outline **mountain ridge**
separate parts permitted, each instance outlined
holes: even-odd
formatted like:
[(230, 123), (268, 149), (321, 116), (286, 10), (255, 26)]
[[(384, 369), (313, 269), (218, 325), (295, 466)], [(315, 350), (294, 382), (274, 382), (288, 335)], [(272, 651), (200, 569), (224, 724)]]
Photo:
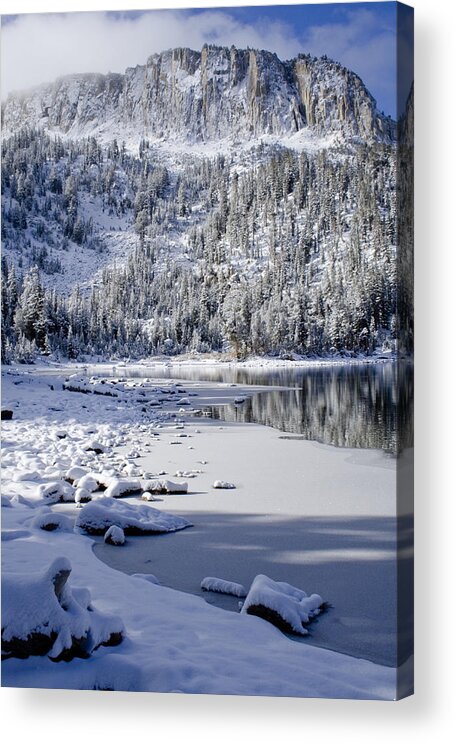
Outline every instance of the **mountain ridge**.
[(127, 68), (124, 73), (78, 73), (59, 78), (22, 93), (11, 93), (2, 105), (2, 128), (6, 136), (24, 126), (37, 126), (74, 137), (97, 135), (108, 138), (109, 133), (131, 137), (194, 142), (207, 142), (229, 139), (233, 142), (256, 139), (268, 135), (286, 138), (306, 130), (320, 137), (334, 134), (341, 141), (394, 143), (396, 136), (396, 123), (377, 110), (376, 103), (358, 75), (328, 58), (302, 54), (284, 62), (272, 51), (204, 45), (200, 51), (179, 47), (151, 55), (145, 64)]

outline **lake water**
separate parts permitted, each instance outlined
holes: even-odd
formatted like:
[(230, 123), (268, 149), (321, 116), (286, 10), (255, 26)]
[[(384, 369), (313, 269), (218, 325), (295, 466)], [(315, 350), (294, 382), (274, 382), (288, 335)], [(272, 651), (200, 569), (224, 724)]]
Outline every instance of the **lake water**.
[(271, 386), (271, 390), (257, 393), (242, 403), (210, 407), (209, 411), (213, 418), (228, 421), (265, 424), (290, 435), (342, 447), (381, 449), (392, 455), (412, 445), (413, 369), (408, 363), (388, 362), (305, 367), (299, 366), (246, 368), (220, 364), (212, 367), (159, 365), (148, 367), (116, 367), (110, 373), (127, 377), (147, 377), (247, 385)]

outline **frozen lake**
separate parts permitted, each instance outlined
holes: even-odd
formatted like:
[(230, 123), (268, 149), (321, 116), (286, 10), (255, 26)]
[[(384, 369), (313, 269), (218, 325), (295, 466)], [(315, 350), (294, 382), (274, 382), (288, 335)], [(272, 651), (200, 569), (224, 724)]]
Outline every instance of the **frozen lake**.
[[(188, 381), (187, 388), (198, 389), (201, 396), (192, 403), (210, 410), (212, 417), (194, 420), (202, 435), (191, 438), (197, 453), (181, 446), (177, 455), (173, 446), (158, 461), (171, 475), (176, 468), (191, 469), (197, 456), (208, 460), (211, 473), (190, 481), (190, 495), (165, 497), (159, 506), (188, 518), (195, 526), (184, 532), (156, 538), (130, 538), (126, 546), (118, 550), (97, 542), (94, 553), (109, 565), (127, 573), (143, 572), (155, 574), (163, 585), (204, 597), (206, 601), (229, 610), (238, 610), (238, 599), (200, 591), (200, 581), (209, 575), (244, 583), (247, 588), (258, 572), (322, 595), (332, 606), (303, 641), (392, 666), (396, 664), (397, 567), (396, 474), (396, 444), (399, 425), (406, 427), (394, 387), (396, 367), (390, 363), (331, 367), (271, 369), (177, 367), (121, 368), (113, 373), (124, 377), (173, 378)], [(261, 385), (263, 390), (239, 404), (207, 404), (209, 385)], [(409, 576), (411, 521), (403, 515), (404, 559), (400, 575), (405, 584)], [(238, 484), (234, 492), (213, 492), (211, 482), (219, 476)], [(145, 469), (156, 467), (156, 457), (142, 463)], [(400, 661), (406, 658), (409, 648), (405, 640)]]

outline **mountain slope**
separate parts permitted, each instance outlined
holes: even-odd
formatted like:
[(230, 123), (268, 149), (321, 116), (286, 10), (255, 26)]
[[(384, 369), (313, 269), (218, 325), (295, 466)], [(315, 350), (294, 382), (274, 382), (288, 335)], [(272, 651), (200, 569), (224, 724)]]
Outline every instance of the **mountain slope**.
[(302, 56), (285, 63), (269, 52), (206, 47), (200, 53), (181, 48), (151, 57), (145, 66), (127, 70), (125, 75), (74, 75), (20, 95), (10, 95), (3, 108), (2, 179), (2, 298), (4, 357), (25, 360), (38, 350), (68, 355), (137, 356), (166, 352), (233, 350), (237, 353), (369, 353), (377, 349), (394, 350), (396, 337), (397, 154), (394, 122), (378, 113), (373, 99), (355, 74), (330, 61)]

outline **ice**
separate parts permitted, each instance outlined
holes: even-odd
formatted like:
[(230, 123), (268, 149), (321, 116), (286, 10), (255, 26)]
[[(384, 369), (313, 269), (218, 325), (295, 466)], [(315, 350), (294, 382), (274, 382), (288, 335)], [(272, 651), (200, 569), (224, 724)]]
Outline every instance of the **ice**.
[(223, 480), (214, 480), (216, 481), (212, 485), (214, 489), (234, 489), (236, 488), (234, 484)]

